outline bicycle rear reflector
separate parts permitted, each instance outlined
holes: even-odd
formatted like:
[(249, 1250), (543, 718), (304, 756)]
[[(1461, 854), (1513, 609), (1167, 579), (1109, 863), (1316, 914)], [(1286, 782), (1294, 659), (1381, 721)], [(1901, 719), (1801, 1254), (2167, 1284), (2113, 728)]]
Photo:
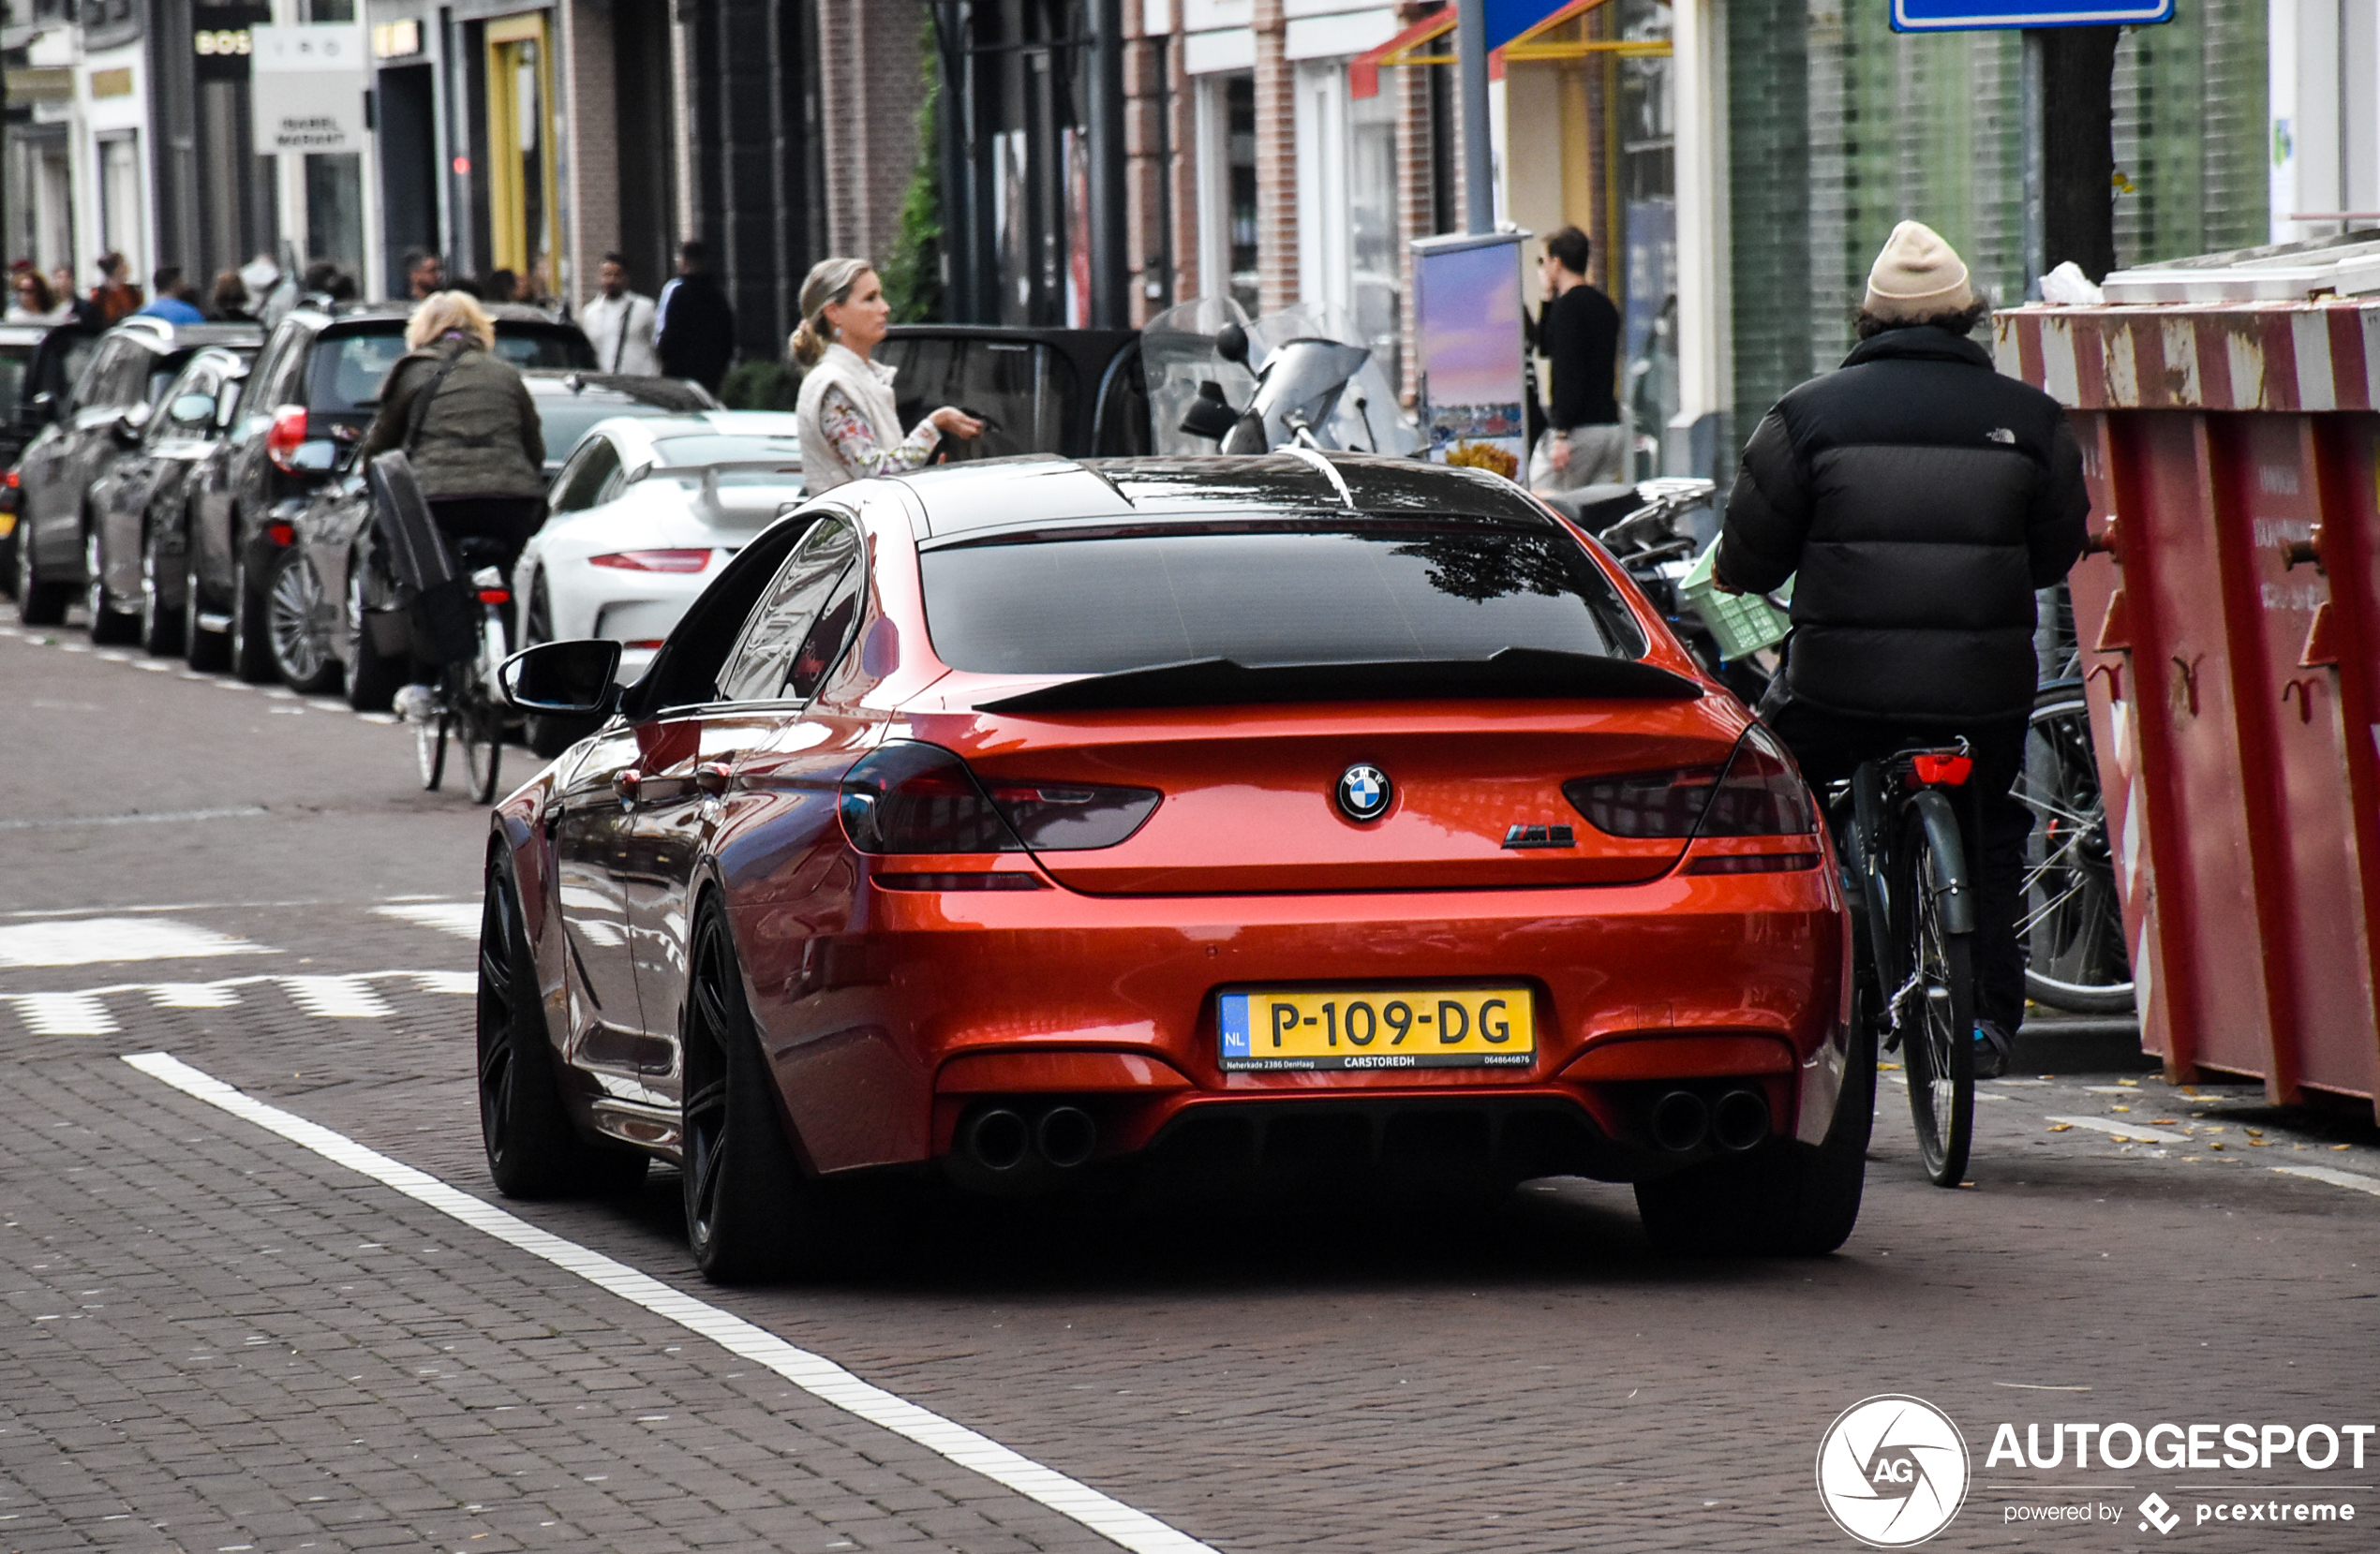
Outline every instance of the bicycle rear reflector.
[(1972, 766), (1971, 758), (1966, 754), (1943, 752), (1927, 752), (1915, 755), (1911, 762), (1919, 783), (1961, 786), (1969, 779)]

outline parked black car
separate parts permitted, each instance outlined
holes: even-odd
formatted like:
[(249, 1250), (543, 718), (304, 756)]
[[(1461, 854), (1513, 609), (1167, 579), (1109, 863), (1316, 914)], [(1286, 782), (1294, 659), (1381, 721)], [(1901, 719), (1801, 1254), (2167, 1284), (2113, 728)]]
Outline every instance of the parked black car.
[[(294, 538), (292, 521), (311, 496), (335, 479), (373, 419), (381, 382), (406, 349), (402, 334), (409, 313), (401, 303), (336, 310), (302, 308), (282, 319), (252, 366), (221, 451), (194, 470), (187, 504), (187, 649), (194, 667), (228, 666), (242, 678), (260, 683), (277, 677), (267, 624), (267, 585), (277, 558)], [(595, 352), (576, 325), (509, 309), (496, 319), (498, 351), (518, 367), (590, 371)]]
[(923, 324), (894, 326), (872, 356), (897, 369), (898, 411), (904, 426), (912, 425), (937, 406), (955, 405), (986, 422), (983, 435), (972, 442), (945, 441), (945, 460), (1045, 452), (1075, 457), (1134, 456), (1152, 452), (1148, 399), (1137, 331)]
[(255, 347), (260, 334), (254, 324), (177, 325), (155, 317), (135, 316), (107, 331), (65, 399), (35, 400), (47, 421), (18, 463), (17, 604), (20, 619), (29, 625), (56, 624), (84, 589), (97, 544), (88, 496), (97, 481), (135, 448), (158, 400), (191, 357), (207, 347)]
[[(292, 517), (293, 540), (276, 556), (266, 585), (266, 637), (275, 670), (288, 687), (309, 694), (335, 690), (344, 678), (349, 703), (362, 712), (386, 709), (394, 691), (411, 673), (409, 659), (378, 647), (366, 627), (366, 611), (387, 609), (392, 602), (382, 572), (371, 563), (375, 539), (373, 502), (361, 471), (350, 466)], [(530, 369), (522, 374), (539, 411), (547, 476), (555, 474), (589, 428), (602, 420), (621, 416), (658, 416), (720, 407), (708, 392), (690, 380)]]
[(151, 654), (173, 654), (184, 647), (185, 529), (183, 515), (192, 475), (220, 451), (255, 348), (250, 347), (215, 347), (201, 351), (186, 363), (140, 429), (138, 447), (94, 482), (88, 496), (95, 564), (86, 564), (84, 600), (88, 628), (95, 643), (138, 640)]
[(14, 532), (19, 511), (16, 466), (26, 445), (51, 419), (51, 407), (64, 400), (97, 346), (100, 335), (78, 323), (0, 325), (0, 592), (14, 595), (17, 568)]

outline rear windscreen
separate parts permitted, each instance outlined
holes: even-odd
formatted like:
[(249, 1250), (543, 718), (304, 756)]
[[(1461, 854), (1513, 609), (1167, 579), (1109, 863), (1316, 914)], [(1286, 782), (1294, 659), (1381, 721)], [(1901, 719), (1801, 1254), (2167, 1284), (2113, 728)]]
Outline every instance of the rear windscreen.
[(1483, 659), (1510, 646), (1635, 659), (1646, 650), (1643, 634), (1601, 572), (1569, 537), (1554, 530), (1382, 524), (1308, 531), (1197, 532), (956, 546), (920, 556), (930, 639), (940, 659), (955, 669), (985, 673), (1099, 673), (1213, 657), (1249, 665)]
[(544, 443), (545, 462), (549, 466), (558, 465), (596, 422), (612, 418), (658, 418), (675, 413), (665, 407), (646, 405), (632, 401), (610, 400), (602, 404), (543, 395), (535, 397)]
[[(387, 373), (409, 350), (400, 331), (356, 333), (325, 336), (317, 343), (310, 366), (311, 389), (307, 402), (314, 410), (334, 414), (368, 414), (376, 409)], [(594, 363), (583, 337), (571, 331), (542, 331), (532, 333), (509, 333), (499, 322), (495, 352), (517, 368), (591, 369)]]

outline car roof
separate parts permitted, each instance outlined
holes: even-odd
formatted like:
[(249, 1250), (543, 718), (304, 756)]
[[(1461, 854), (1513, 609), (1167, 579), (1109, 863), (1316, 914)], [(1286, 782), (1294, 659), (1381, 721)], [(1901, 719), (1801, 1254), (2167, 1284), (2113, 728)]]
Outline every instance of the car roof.
[(15, 324), (0, 326), (0, 345), (37, 345), (54, 330), (74, 327), (69, 324)]
[(534, 397), (569, 397), (581, 403), (659, 407), (671, 411), (699, 411), (710, 400), (706, 391), (679, 379), (630, 375), (612, 375), (563, 368), (529, 368), (521, 370), (521, 377)]
[(1259, 518), (1270, 513), (1287, 520), (1334, 514), (1433, 516), (1542, 525), (1554, 522), (1536, 500), (1509, 481), (1477, 471), (1376, 454), (1282, 452), (1259, 456), (1218, 455), (1075, 461), (1048, 455), (961, 462), (890, 478), (916, 497), (915, 525), (919, 540), (987, 536), (1000, 532), (1091, 527), (1135, 519)]
[(684, 414), (646, 418), (617, 423), (602, 423), (589, 431), (616, 431), (624, 437), (650, 443), (691, 437), (799, 437), (798, 418), (792, 412), (713, 408)]
[(214, 345), (260, 347), (264, 336), (260, 326), (252, 322), (214, 322), (193, 325), (177, 324), (156, 316), (137, 316), (121, 320), (106, 333), (110, 335), (132, 338), (161, 353)]

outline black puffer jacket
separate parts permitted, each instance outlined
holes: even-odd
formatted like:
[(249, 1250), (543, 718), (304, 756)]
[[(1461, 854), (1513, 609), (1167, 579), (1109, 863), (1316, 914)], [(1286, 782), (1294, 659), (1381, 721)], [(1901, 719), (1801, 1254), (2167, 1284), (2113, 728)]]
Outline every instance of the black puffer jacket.
[(1963, 723), (2027, 714), (2036, 684), (2034, 590), (2060, 580), (2082, 554), (2089, 503), (2078, 448), (2055, 400), (1998, 372), (1982, 346), (1933, 327), (1892, 330), (1859, 344), (1839, 371), (1796, 387), (1776, 405), (1750, 437), (1728, 507), (1716, 570), (1732, 586), (1766, 592), (1796, 573), (1784, 688), (1792, 700), (1838, 715)]

